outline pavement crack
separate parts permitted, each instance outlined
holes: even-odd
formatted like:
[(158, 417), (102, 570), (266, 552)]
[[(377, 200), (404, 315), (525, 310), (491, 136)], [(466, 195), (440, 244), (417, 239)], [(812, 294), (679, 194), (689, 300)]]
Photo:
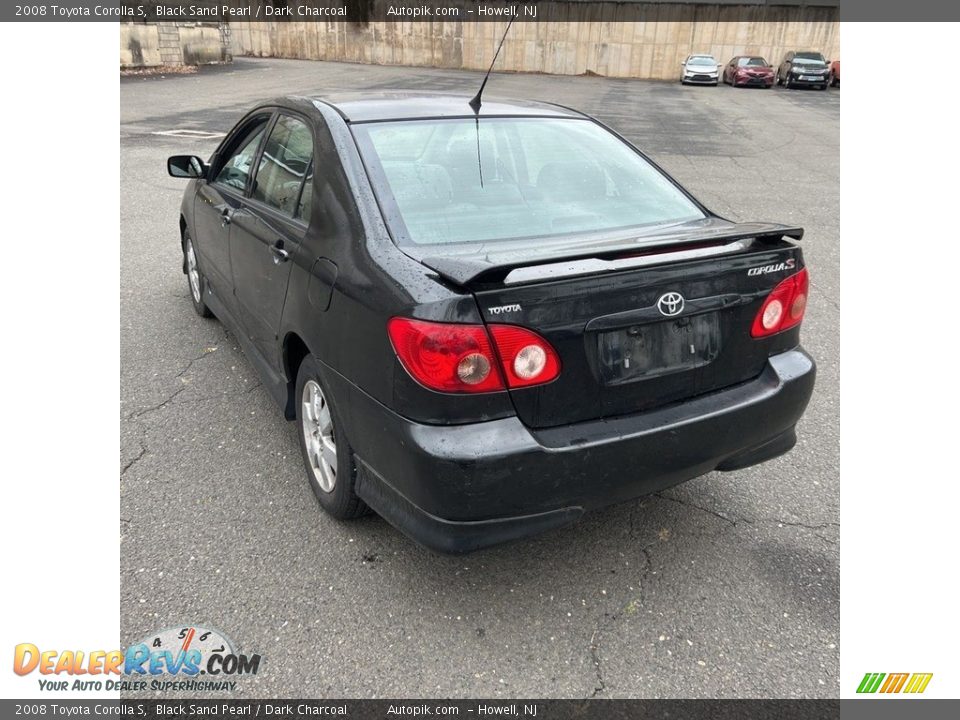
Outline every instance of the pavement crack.
[[(611, 626), (618, 621), (629, 608), (635, 610), (638, 604), (641, 608), (644, 604), (644, 596), (647, 579), (653, 567), (651, 549), (656, 543), (652, 543), (638, 547), (644, 559), (644, 566), (638, 580), (638, 590), (639, 596), (635, 598), (631, 597), (624, 603), (620, 605), (618, 610), (611, 614), (605, 612), (598, 622), (591, 637), (588, 648), (590, 657), (596, 677), (596, 683), (588, 698), (593, 699), (605, 692), (607, 688), (607, 682), (604, 674), (602, 656), (602, 645), (604, 635)], [(628, 517), (628, 537), (632, 540), (638, 539), (635, 526), (635, 517), (638, 509), (644, 508), (644, 503), (640, 501), (634, 503)]]
[(815, 531), (830, 528), (839, 528), (840, 524), (836, 522), (826, 522), (815, 524), (801, 522), (789, 521), (778, 518), (770, 519), (766, 518), (757, 522), (761, 522), (771, 524), (775, 523), (780, 526), (784, 526), (800, 528), (812, 531), (815, 536), (827, 544), (836, 545), (837, 540)]
[[(750, 525), (765, 523), (770, 524), (774, 523), (785, 526), (796, 527), (811, 530), (819, 530), (831, 527), (840, 527), (838, 522), (825, 522), (813, 524), (796, 521), (791, 521), (780, 518), (750, 518), (729, 516), (683, 499), (672, 497), (655, 492), (655, 497), (692, 508), (715, 517), (734, 527), (741, 524)], [(631, 518), (631, 532), (632, 530), (632, 516)]]
[(140, 443), (140, 452), (123, 466), (120, 473), (120, 477), (122, 478), (126, 472), (140, 461), (148, 452), (148, 448), (144, 443)]
[(655, 497), (689, 507), (713, 516), (733, 526), (741, 522), (749, 524), (753, 521), (743, 518), (733, 518), (710, 509), (701, 506), (691, 502), (677, 498), (664, 495), (660, 493), (654, 493)]
[(816, 530), (831, 527), (838, 527), (841, 525), (836, 522), (827, 522), (816, 524), (810, 524), (806, 523), (789, 521), (781, 519), (776, 518), (772, 519), (764, 519), (762, 522), (776, 523), (793, 527), (798, 527), (812, 530)]
[(146, 415), (152, 413), (165, 407), (175, 399), (179, 395), (187, 389), (187, 385), (182, 385), (169, 396), (157, 404), (135, 412), (127, 416), (127, 419), (137, 420)]
[(216, 346), (226, 340), (227, 335), (225, 330), (218, 340), (204, 348), (201, 354), (191, 359), (173, 378), (181, 380), (181, 385), (163, 400), (151, 406), (131, 413), (126, 416), (126, 419), (137, 420), (148, 414), (155, 412), (165, 407), (188, 388), (188, 384), (183, 382), (183, 378), (192, 368), (199, 361), (213, 354), (216, 350)]

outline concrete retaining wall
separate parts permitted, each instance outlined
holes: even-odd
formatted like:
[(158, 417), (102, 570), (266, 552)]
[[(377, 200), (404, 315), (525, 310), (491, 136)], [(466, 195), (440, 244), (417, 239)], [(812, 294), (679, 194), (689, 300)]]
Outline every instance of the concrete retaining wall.
[[(591, 72), (604, 76), (661, 79), (679, 79), (681, 61), (691, 52), (711, 52), (722, 64), (737, 54), (758, 54), (777, 65), (787, 50), (819, 50), (829, 59), (839, 59), (839, 25), (837, 8), (801, 7), (779, 12), (780, 20), (770, 21), (767, 8), (722, 7), (699, 5), (671, 6), (666, 20), (637, 22), (602, 22), (580, 21), (549, 23), (518, 22), (513, 25), (497, 63), (497, 70), (575, 75)], [(231, 24), (232, 52), (237, 55), (326, 60), (379, 64), (486, 70), (506, 25), (499, 22), (371, 22), (365, 26), (353, 23), (248, 22)], [(571, 4), (570, 16), (575, 17), (583, 3)]]
[(134, 68), (159, 66), (196, 65), (231, 61), (228, 38), (218, 25), (182, 25), (171, 22), (157, 22), (148, 24), (120, 23), (120, 68)]

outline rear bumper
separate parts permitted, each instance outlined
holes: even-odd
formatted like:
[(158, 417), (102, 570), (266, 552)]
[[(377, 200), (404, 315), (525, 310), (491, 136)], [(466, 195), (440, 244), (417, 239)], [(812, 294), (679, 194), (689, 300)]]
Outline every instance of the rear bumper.
[(349, 431), (360, 466), (356, 493), (386, 520), (422, 544), (444, 553), (466, 552), (572, 523), (585, 511), (652, 493), (717, 469), (732, 470), (759, 463), (788, 451), (795, 444), (794, 426), (807, 406), (815, 380), (815, 363), (804, 351), (797, 349), (771, 357), (763, 373), (752, 381), (669, 407), (635, 415), (541, 430), (529, 430), (516, 417), (462, 426), (426, 426), (402, 418), (349, 385)]

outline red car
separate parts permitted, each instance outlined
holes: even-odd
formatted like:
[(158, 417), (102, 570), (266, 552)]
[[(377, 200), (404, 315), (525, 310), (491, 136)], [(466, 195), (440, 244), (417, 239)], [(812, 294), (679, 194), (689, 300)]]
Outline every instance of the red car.
[(775, 81), (775, 71), (762, 56), (736, 56), (730, 60), (724, 68), (723, 77), (723, 82), (735, 86), (755, 86), (771, 88)]
[(840, 87), (840, 59), (835, 60), (831, 63), (830, 78), (830, 84), (835, 87)]

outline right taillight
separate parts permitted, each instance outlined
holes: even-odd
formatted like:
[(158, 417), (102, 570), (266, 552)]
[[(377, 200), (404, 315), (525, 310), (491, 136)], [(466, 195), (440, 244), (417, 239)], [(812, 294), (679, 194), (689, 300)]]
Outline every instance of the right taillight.
[(757, 338), (775, 334), (795, 326), (802, 321), (806, 307), (809, 282), (807, 270), (803, 269), (798, 273), (785, 279), (775, 287), (765, 299), (756, 316), (751, 329), (751, 336)]
[(441, 323), (394, 317), (388, 323), (388, 334), (400, 363), (416, 381), (430, 389), (450, 393), (470, 393), (489, 392), (541, 384), (554, 380), (560, 372), (560, 362), (556, 352), (546, 340), (532, 331), (517, 326)]

